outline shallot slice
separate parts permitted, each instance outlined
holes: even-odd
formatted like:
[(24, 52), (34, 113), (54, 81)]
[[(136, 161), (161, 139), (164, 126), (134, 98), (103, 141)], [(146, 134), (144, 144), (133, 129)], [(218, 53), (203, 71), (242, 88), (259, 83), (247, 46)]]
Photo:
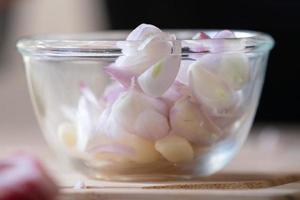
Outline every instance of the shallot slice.
[(188, 85), (188, 77), (189, 79), (188, 70), (190, 65), (196, 61), (192, 60), (182, 60), (181, 62), (179, 71), (176, 78), (176, 81), (178, 81), (183, 84)]
[(114, 102), (122, 93), (126, 91), (126, 88), (121, 84), (117, 82), (116, 82), (106, 87), (106, 88), (103, 95), (103, 100), (108, 103), (110, 104), (114, 103)]
[(77, 126), (76, 128), (77, 130), (77, 146), (79, 150), (84, 151), (88, 142), (92, 136), (93, 135), (98, 133), (99, 131), (97, 128), (98, 121), (104, 108), (100, 104), (94, 94), (86, 87), (82, 88), (81, 87), (82, 95), (79, 100), (78, 107), (76, 114), (76, 120), (75, 122)]
[(201, 59), (191, 65), (189, 71), (189, 85), (192, 92), (196, 99), (200, 102), (209, 107), (217, 110), (221, 110), (229, 108), (235, 104), (235, 100), (233, 92), (231, 88), (218, 76), (205, 69), (204, 64)]
[(180, 82), (175, 80), (173, 84), (171, 86), (160, 98), (170, 107), (172, 107), (175, 102), (181, 98), (185, 96), (191, 96), (188, 86), (183, 84)]
[(234, 53), (230, 54), (225, 54), (221, 56), (221, 58), (220, 65), (218, 69), (218, 73), (222, 78), (229, 86), (230, 87), (235, 90), (239, 90), (243, 88), (246, 85), (250, 78), (250, 71), (249, 66), (248, 59), (246, 55), (241, 53)]
[(217, 32), (214, 36), (213, 38), (216, 38), (221, 39), (219, 38), (225, 39), (232, 38), (236, 38), (235, 34), (233, 34), (235, 33), (229, 30), (222, 30), (224, 31)]
[(135, 133), (140, 136), (147, 139), (152, 140), (156, 140), (163, 137), (167, 135), (169, 131), (169, 126), (168, 119), (163, 115), (153, 110), (146, 110), (141, 113), (140, 113), (135, 122), (134, 127)]
[(171, 129), (174, 134), (181, 136), (185, 138), (189, 141), (196, 144), (201, 144), (206, 145), (210, 144), (214, 142), (218, 139), (221, 134), (221, 132), (218, 128), (213, 122), (208, 119), (203, 110), (201, 110), (199, 105), (191, 101), (190, 97), (185, 97), (185, 98), (178, 100), (170, 110), (170, 119)]
[(126, 40), (143, 40), (152, 35), (159, 34), (162, 32), (161, 30), (153, 25), (147, 24), (142, 24), (137, 27), (128, 35)]
[(141, 88), (145, 93), (146, 94), (151, 96), (156, 97), (160, 96), (167, 91), (167, 89), (171, 86), (175, 79), (178, 73), (180, 65), (180, 57), (176, 55), (171, 55), (161, 60), (151, 67), (145, 71), (142, 75), (138, 77), (138, 82)]

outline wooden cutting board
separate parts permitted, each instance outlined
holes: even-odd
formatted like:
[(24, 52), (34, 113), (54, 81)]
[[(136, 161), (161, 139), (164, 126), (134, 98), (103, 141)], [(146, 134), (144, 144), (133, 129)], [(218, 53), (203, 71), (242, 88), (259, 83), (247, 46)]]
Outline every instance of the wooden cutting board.
[[(39, 129), (17, 130), (6, 130), (6, 135), (0, 135), (0, 158), (20, 149), (31, 152), (39, 157), (43, 160), (50, 171), (56, 178), (61, 188), (61, 193), (59, 199), (65, 200), (120, 199), (198, 199), (255, 199), (300, 199), (300, 133), (300, 127), (289, 127), (269, 128), (257, 127), (251, 134), (244, 147), (232, 162), (221, 172), (213, 176), (186, 181), (170, 182), (111, 182), (88, 179), (69, 169), (58, 163), (53, 155), (43, 140)], [(82, 187), (77, 187), (81, 184)]]
[(156, 198), (161, 199), (197, 199), (201, 198), (210, 199), (281, 199), (300, 199), (300, 175), (295, 174), (285, 175), (246, 174), (245, 174), (218, 174), (213, 176), (197, 180), (193, 180), (186, 182), (171, 182), (149, 183), (126, 183), (106, 182), (98, 181), (94, 183), (86, 184), (84, 188), (62, 187), (62, 192), (59, 199), (67, 200), (72, 199), (81, 200), (104, 199), (152, 199)]

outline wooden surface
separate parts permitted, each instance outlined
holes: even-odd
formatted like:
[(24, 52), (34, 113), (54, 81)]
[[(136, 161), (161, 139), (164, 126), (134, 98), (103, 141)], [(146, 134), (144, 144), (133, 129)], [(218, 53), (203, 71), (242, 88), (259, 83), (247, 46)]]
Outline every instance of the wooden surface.
[[(160, 197), (162, 199), (181, 199), (185, 198), (194, 199), (201, 197), (208, 199), (238, 199), (241, 197), (248, 199), (277, 199), (300, 198), (300, 134), (298, 134), (300, 127), (284, 126), (275, 127), (263, 126), (256, 126), (243, 148), (229, 165), (219, 173), (213, 176), (190, 181), (179, 182), (139, 183), (113, 182), (90, 180), (80, 175), (59, 163), (46, 145), (38, 128), (34, 128), (20, 129), (16, 127), (12, 130), (6, 130), (6, 134), (0, 135), (0, 158), (20, 150), (30, 152), (36, 155), (42, 159), (51, 172), (56, 178), (62, 190), (60, 199), (151, 199)], [(73, 187), (80, 182), (86, 187), (82, 189)]]

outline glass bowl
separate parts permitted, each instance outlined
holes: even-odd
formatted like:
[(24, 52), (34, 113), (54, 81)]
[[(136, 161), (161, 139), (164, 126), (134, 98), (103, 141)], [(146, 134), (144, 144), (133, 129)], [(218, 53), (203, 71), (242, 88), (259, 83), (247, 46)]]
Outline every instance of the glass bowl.
[[(54, 35), (26, 38), (19, 41), (17, 46), (24, 60), (30, 93), (39, 123), (47, 141), (61, 159), (66, 161), (80, 172), (92, 178), (123, 181), (181, 179), (210, 175), (221, 169), (233, 158), (244, 142), (253, 123), (264, 79), (269, 52), (274, 44), (273, 39), (267, 34), (251, 31), (234, 31), (236, 38), (222, 39), (189, 39), (200, 30), (180, 30), (171, 32), (177, 36), (177, 40), (160, 42), (168, 45), (163, 57), (154, 51), (161, 51), (164, 46), (158, 49), (147, 49), (157, 56), (137, 51), (143, 41), (125, 41), (126, 32), (108, 32), (74, 35)], [(141, 75), (137, 77), (115, 66), (125, 60), (130, 61), (134, 67), (142, 65), (148, 67), (141, 70)], [(218, 30), (201, 30), (208, 35), (214, 35)], [(144, 55), (144, 61), (139, 60)]]

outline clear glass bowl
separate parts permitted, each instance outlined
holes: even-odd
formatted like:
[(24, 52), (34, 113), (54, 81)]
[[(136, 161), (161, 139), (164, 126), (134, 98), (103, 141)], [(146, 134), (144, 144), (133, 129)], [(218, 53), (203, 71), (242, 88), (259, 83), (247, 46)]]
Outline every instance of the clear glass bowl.
[[(120, 59), (136, 59), (139, 54), (127, 58), (123, 51), (135, 49), (143, 41), (131, 41), (121, 40), (126, 37), (126, 32), (106, 32), (89, 34), (34, 37), (20, 40), (17, 45), (24, 59), (30, 92), (39, 123), (49, 144), (61, 158), (82, 173), (93, 178), (111, 180), (158, 180), (190, 178), (209, 175), (221, 169), (232, 159), (246, 139), (254, 119), (263, 83), (269, 52), (274, 44), (273, 39), (264, 33), (249, 31), (233, 31), (238, 38), (224, 39), (209, 39), (193, 40), (189, 39), (199, 30), (187, 31), (181, 30), (172, 32), (179, 38), (174, 41), (166, 41), (171, 47), (167, 53), (168, 59), (180, 61), (179, 75), (170, 83), (168, 79), (162, 85), (155, 85), (155, 80), (150, 77), (150, 88), (145, 89), (138, 78), (122, 79), (123, 75), (106, 70)], [(161, 63), (169, 61), (160, 61), (152, 64), (152, 78), (159, 73), (165, 73)], [(218, 31), (204, 30), (209, 35), (213, 35)], [(159, 94), (151, 95), (152, 85)]]

